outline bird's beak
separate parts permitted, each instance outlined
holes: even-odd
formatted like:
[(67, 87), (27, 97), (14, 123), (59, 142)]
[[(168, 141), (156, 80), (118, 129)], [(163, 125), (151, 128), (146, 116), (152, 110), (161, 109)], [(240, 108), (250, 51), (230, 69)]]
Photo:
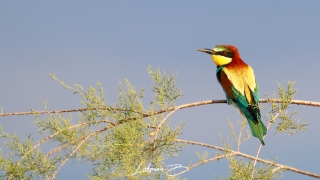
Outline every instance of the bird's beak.
[(214, 53), (216, 52), (211, 49), (202, 48), (200, 49), (196, 50), (198, 51), (203, 52), (213, 55), (211, 54), (216, 54)]

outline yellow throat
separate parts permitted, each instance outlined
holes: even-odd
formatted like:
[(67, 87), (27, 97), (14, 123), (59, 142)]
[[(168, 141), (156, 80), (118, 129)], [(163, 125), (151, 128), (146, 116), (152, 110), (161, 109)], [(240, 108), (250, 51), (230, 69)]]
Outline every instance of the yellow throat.
[(211, 57), (213, 61), (216, 65), (217, 66), (222, 66), (227, 64), (231, 62), (232, 60), (232, 58), (227, 57), (219, 55), (211, 55)]

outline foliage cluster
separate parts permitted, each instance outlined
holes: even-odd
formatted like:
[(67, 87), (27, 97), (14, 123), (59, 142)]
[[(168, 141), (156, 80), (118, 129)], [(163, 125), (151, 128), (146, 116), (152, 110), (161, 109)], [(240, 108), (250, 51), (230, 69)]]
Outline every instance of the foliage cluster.
[[(67, 89), (81, 96), (81, 104), (85, 107), (80, 112), (76, 123), (72, 124), (72, 116), (67, 117), (61, 113), (48, 111), (44, 102), (44, 107), (48, 115), (42, 116), (33, 111), (36, 119), (34, 123), (38, 128), (38, 132), (43, 136), (42, 140), (35, 142), (30, 134), (26, 139), (19, 138), (16, 134), (10, 135), (0, 128), (5, 147), (11, 151), (6, 155), (1, 151), (0, 158), (0, 177), (10, 179), (53, 179), (66, 162), (71, 159), (84, 162), (90, 162), (92, 166), (91, 173), (86, 175), (90, 179), (141, 179), (145, 178), (160, 179), (179, 179), (179, 176), (171, 176), (164, 171), (167, 166), (165, 161), (169, 156), (173, 157), (178, 156), (181, 150), (188, 142), (177, 139), (182, 132), (183, 123), (176, 127), (170, 126), (170, 115), (179, 109), (174, 103), (181, 95), (181, 91), (176, 85), (176, 73), (168, 76), (165, 71), (161, 73), (160, 69), (154, 70), (149, 66), (147, 70), (154, 83), (151, 88), (154, 94), (154, 100), (147, 107), (143, 105), (144, 89), (137, 91), (125, 78), (124, 85), (120, 84), (118, 98), (114, 103), (108, 104), (105, 99), (105, 92), (101, 84), (97, 82), (98, 90), (90, 86), (87, 92), (81, 85), (68, 86), (54, 75), (50, 75)], [(238, 136), (233, 125), (229, 120), (232, 138), (237, 141), (237, 151), (231, 150), (232, 145), (222, 139), (223, 148), (216, 148), (218, 153), (211, 160), (226, 158), (229, 162), (230, 176), (226, 179), (250, 179), (251, 173), (254, 179), (274, 179), (282, 176), (283, 171), (275, 165), (276, 161), (267, 161), (270, 163), (262, 163), (259, 168), (255, 168), (255, 159), (245, 159), (236, 157), (240, 154), (240, 145), (250, 137), (250, 132), (247, 131), (246, 136), (242, 138), (242, 132), (247, 124), (245, 118), (240, 124), (240, 130)], [(276, 96), (267, 97), (270, 108), (264, 108), (267, 112), (266, 118), (269, 123), (268, 127), (278, 119), (276, 133), (286, 132), (290, 134), (294, 134), (301, 130), (306, 130), (306, 124), (292, 118), (297, 112), (289, 113), (288, 109), (296, 91), (293, 87), (293, 83), (289, 82), (286, 90), (279, 84), (279, 95), (280, 103), (275, 103)], [(158, 171), (148, 172), (135, 172), (140, 167), (146, 167), (150, 165), (159, 169)], [(210, 161), (206, 152), (202, 154), (197, 153), (202, 164)], [(43, 146), (51, 148), (50, 152), (43, 150)], [(190, 169), (196, 166), (189, 166)]]

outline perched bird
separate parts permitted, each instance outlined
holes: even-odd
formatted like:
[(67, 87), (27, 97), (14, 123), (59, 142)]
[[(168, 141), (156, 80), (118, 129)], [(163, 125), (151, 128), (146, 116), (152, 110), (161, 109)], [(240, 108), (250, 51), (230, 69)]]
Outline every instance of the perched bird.
[(259, 104), (259, 89), (255, 79), (254, 72), (252, 68), (241, 59), (238, 49), (234, 46), (230, 45), (218, 45), (211, 49), (200, 49), (197, 51), (208, 53), (217, 67), (216, 74), (217, 78), (223, 89), (225, 93), (226, 97), (227, 103), (235, 105), (240, 111), (242, 115), (246, 118), (251, 129), (252, 135), (260, 140), (262, 145), (265, 145), (263, 138), (267, 130), (265, 126), (261, 120), (260, 111), (258, 106)]

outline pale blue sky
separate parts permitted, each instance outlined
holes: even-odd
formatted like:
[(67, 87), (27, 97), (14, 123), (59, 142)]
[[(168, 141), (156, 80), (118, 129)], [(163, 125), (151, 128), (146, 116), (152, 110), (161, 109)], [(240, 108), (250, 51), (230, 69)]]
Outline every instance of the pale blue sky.
[[(107, 101), (111, 103), (116, 98), (118, 83), (126, 77), (137, 89), (146, 88), (146, 105), (152, 96), (148, 91), (151, 83), (146, 70), (147, 66), (158, 67), (170, 73), (178, 71), (178, 84), (184, 95), (177, 103), (181, 104), (204, 100), (226, 98), (215, 77), (215, 66), (208, 55), (195, 51), (199, 48), (211, 48), (217, 44), (233, 44), (239, 48), (242, 58), (253, 67), (260, 89), (260, 97), (264, 98), (265, 94), (271, 94), (277, 90), (277, 81), (285, 85), (289, 81), (296, 81), (296, 86), (299, 90), (295, 99), (320, 101), (319, 91), (320, 43), (320, 1), (227, 1), (157, 1), (0, 1), (0, 83), (0, 106), (7, 112), (31, 111), (29, 109), (43, 110), (42, 102), (48, 99), (48, 110), (80, 108), (80, 97), (66, 90), (51, 78), (48, 73), (56, 73), (58, 77), (70, 85), (81, 84), (86, 88), (100, 80), (107, 93)], [(274, 125), (270, 130), (265, 140), (266, 144), (261, 153), (262, 158), (271, 159), (278, 158), (278, 163), (319, 174), (320, 149), (319, 136), (319, 120), (320, 114), (318, 108), (291, 105), (290, 110), (301, 110), (297, 117), (309, 124), (309, 130), (293, 136), (281, 134), (274, 137)], [(229, 134), (227, 119), (234, 121), (242, 119), (234, 107), (225, 105), (210, 105), (183, 110), (173, 116), (173, 122), (178, 124), (182, 119), (185, 123), (184, 133), (180, 138), (218, 145), (222, 145), (218, 133)], [(222, 161), (209, 163), (195, 168), (182, 176), (188, 178), (213, 179), (214, 173), (225, 178), (228, 174), (226, 162)], [(33, 133), (36, 129), (31, 123), (33, 116), (0, 117), (0, 123), (6, 131), (15, 132), (22, 136), (28, 133)], [(214, 150), (196, 147), (186, 147), (179, 158), (169, 160), (170, 163), (178, 163), (186, 165), (197, 162), (195, 152), (208, 151), (211, 157), (215, 155)], [(89, 172), (86, 165), (73, 164), (63, 168), (57, 179), (73, 178), (86, 179), (82, 172)], [(258, 139), (252, 138), (243, 145), (242, 150), (253, 155), (258, 147)], [(284, 179), (306, 179), (310, 177), (288, 172), (284, 174)]]

